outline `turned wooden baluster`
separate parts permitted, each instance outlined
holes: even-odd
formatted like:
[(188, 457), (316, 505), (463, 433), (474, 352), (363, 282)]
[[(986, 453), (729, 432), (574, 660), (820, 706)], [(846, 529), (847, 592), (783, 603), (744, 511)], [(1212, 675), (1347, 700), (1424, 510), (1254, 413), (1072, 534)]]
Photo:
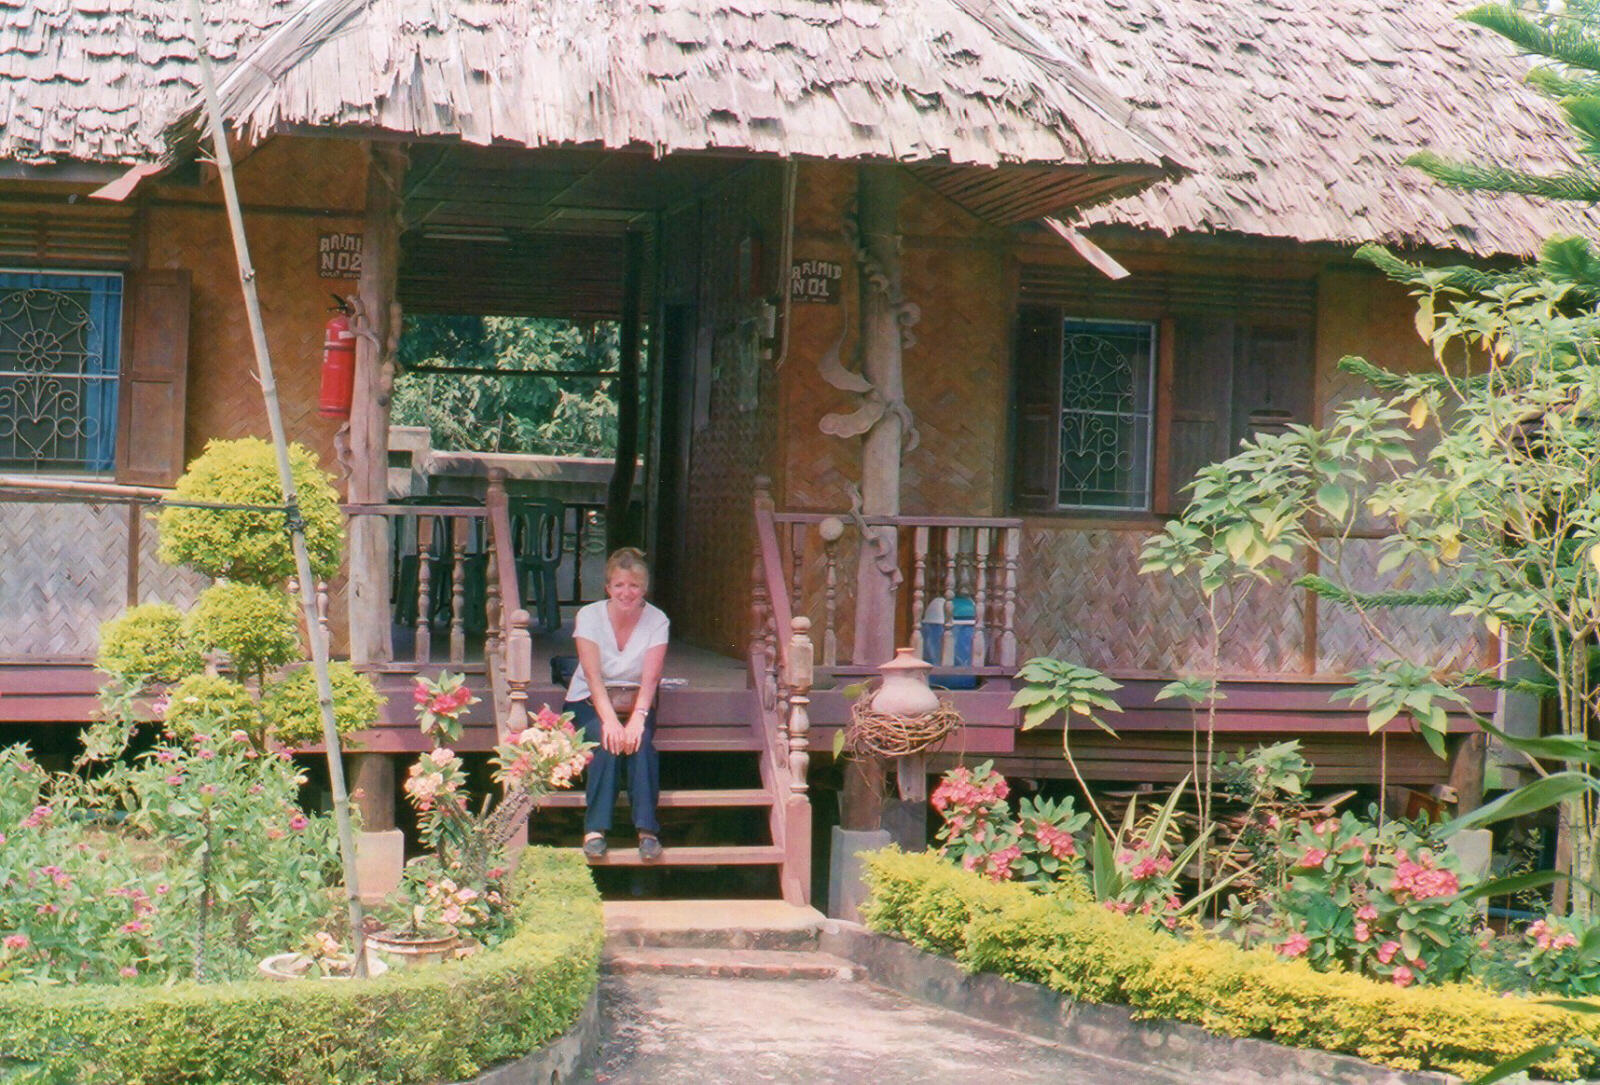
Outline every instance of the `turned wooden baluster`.
[(788, 648), (788, 664), (785, 685), (788, 691), (787, 749), (791, 793), (802, 796), (808, 789), (807, 778), (809, 759), (809, 695), (814, 679), (814, 648), (810, 635), (811, 621), (801, 615), (791, 620), (792, 631)]
[(752, 622), (750, 652), (760, 685), (763, 708), (769, 712), (777, 708), (776, 685), (771, 674), (774, 657), (768, 638), (768, 631), (772, 620), (759, 544), (753, 561), (751, 602), (751, 618)]
[(432, 605), (431, 592), (431, 553), (433, 518), (425, 515), (417, 517), (417, 587), (418, 599), (415, 626), (415, 658), (418, 663), (428, 663), (431, 658), (431, 634), (430, 611)]
[(979, 667), (987, 666), (988, 625), (990, 618), (988, 611), (988, 559), (991, 529), (987, 527), (975, 528), (974, 551), (974, 599), (975, 621), (972, 646), (972, 666)]
[(471, 522), (464, 517), (450, 517), (445, 521), (449, 526), (448, 534), (452, 555), (451, 600), (451, 613), (449, 653), (450, 662), (455, 666), (465, 663), (465, 595), (464, 588), (467, 545)]
[(791, 563), (791, 616), (803, 613), (802, 570), (803, 553), (806, 542), (807, 528), (803, 523), (794, 523), (789, 526), (789, 544)]
[(951, 527), (941, 528), (944, 550), (945, 566), (943, 592), (944, 602), (944, 628), (941, 650), (941, 663), (945, 666), (953, 666), (955, 661), (954, 599), (956, 592), (956, 564), (959, 547), (959, 529)]
[(1020, 528), (1008, 528), (1004, 530), (1003, 569), (1002, 587), (1003, 593), (1002, 625), (999, 648), (999, 665), (1009, 668), (1016, 667), (1017, 651), (1017, 640), (1015, 632), (1016, 592), (1018, 557), (1021, 538)]
[(511, 616), (511, 625), (506, 644), (506, 672), (510, 706), (505, 722), (506, 733), (517, 733), (526, 728), (528, 717), (527, 704), (532, 665), (532, 644), (529, 630), (530, 614), (524, 609), (517, 609)]
[(845, 527), (841, 518), (829, 516), (819, 524), (819, 534), (824, 545), (825, 567), (825, 623), (823, 633), (822, 663), (826, 666), (837, 666), (838, 660), (837, 611), (838, 554), (837, 545), (844, 533)]
[(929, 535), (929, 528), (919, 525), (914, 529), (911, 628), (911, 646), (918, 658), (922, 658), (924, 646), (922, 626), (925, 604), (926, 582), (926, 564)]
[(502, 638), (502, 605), (498, 558), (499, 541), (492, 525), (486, 525), (485, 594), (485, 632), (484, 655), (486, 662), (497, 657), (500, 651)]

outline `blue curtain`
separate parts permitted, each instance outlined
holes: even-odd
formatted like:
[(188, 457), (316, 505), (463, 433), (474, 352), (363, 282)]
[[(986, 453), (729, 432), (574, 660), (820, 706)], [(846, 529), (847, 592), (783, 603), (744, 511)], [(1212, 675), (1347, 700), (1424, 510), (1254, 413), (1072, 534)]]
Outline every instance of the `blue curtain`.
[(81, 367), (77, 359), (61, 368), (60, 376), (80, 383), (80, 440), (59, 445), (58, 453), (39, 465), (45, 469), (108, 472), (114, 467), (120, 359), (123, 280), (119, 274), (0, 271), (0, 294), (29, 289), (44, 289), (67, 294), (87, 312), (87, 325), (75, 331), (65, 346), (75, 354), (82, 351)]

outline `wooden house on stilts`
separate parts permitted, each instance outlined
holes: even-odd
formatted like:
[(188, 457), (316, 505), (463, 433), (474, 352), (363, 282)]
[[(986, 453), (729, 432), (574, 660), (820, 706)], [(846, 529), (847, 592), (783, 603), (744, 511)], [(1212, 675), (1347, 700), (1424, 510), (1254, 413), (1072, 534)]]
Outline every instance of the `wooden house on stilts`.
[[(1593, 231), (1595, 214), (1441, 190), (1401, 164), (1417, 148), (1535, 163), (1562, 155), (1561, 124), (1494, 41), (1437, 7), (1376, 0), (1012, 4), (1009, 0), (780, 0), (749, 7), (642, 0), (533, 4), (399, 0), (241, 0), (206, 7), (290, 434), (339, 472), (352, 531), (345, 572), (325, 590), (336, 648), (382, 680), (389, 706), (352, 758), (369, 831), (395, 825), (396, 757), (420, 748), (406, 687), (419, 670), (464, 669), (483, 694), (464, 746), (482, 752), (525, 707), (559, 699), (543, 661), (564, 648), (546, 581), (524, 575), (520, 485), (490, 456), (463, 467), (467, 505), (397, 491), (388, 408), (403, 314), (491, 314), (619, 321), (623, 376), (645, 380), (645, 441), (586, 493), (618, 525), (632, 509), (676, 637), (659, 743), (698, 784), (666, 791), (669, 811), (747, 810), (738, 839), (667, 841), (672, 864), (765, 867), (786, 899), (810, 899), (813, 828), (833, 815), (811, 787), (849, 708), (840, 682), (935, 634), (967, 728), (931, 764), (993, 757), (1008, 775), (1062, 777), (1059, 733), (1019, 733), (1010, 677), (1021, 659), (1047, 654), (1099, 667), (1126, 683), (1120, 739), (1074, 732), (1077, 761), (1092, 781), (1166, 781), (1189, 771), (1191, 718), (1154, 691), (1202, 662), (1199, 603), (1170, 582), (1137, 574), (1141, 541), (1181, 506), (1186, 480), (1256, 429), (1315, 420), (1353, 390), (1334, 364), (1348, 352), (1396, 365), (1426, 365), (1405, 294), (1350, 258), (1356, 243), (1377, 239), (1420, 256), (1519, 258), (1555, 230)], [(49, 484), (89, 478), (162, 488), (207, 441), (264, 429), (216, 175), (197, 152), (193, 47), (181, 6), (150, 0), (0, 0), (0, 474), (33, 483), (0, 487), (0, 739), (50, 743), (92, 714), (96, 626), (132, 600), (192, 598), (197, 579), (156, 563), (145, 497), (110, 503)], [(1328, 697), (1375, 649), (1366, 631), (1292, 587), (1262, 593), (1228, 640), (1220, 730), (1229, 745), (1298, 736), (1325, 783), (1374, 783), (1380, 759), (1361, 712)], [(348, 425), (317, 415), (318, 368), (329, 291), (358, 298), (357, 389)], [(1472, 784), (1480, 761), (1461, 718), (1458, 757), (1443, 763), (1403, 732), (1386, 743), (1391, 782)], [(1420, 612), (1397, 623), (1390, 639), (1440, 665), (1493, 653), (1449, 614)], [(1494, 80), (1513, 109), (1476, 117), (1459, 105)], [(61, 300), (48, 320), (18, 303), (31, 290)], [(792, 653), (816, 657), (815, 688), (788, 671)], [(560, 580), (556, 607), (586, 593)]]

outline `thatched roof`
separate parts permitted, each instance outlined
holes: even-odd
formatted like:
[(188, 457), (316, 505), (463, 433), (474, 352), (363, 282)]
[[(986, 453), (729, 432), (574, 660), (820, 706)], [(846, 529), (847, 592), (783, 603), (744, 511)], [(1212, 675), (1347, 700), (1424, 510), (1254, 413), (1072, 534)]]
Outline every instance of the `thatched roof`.
[(1018, 8), (1070, 50), (1080, 50), (1094, 73), (1138, 108), (1143, 119), (1177, 146), (1193, 172), (1091, 212), (1088, 222), (1126, 224), (1167, 232), (1224, 232), (1316, 242), (1377, 240), (1399, 245), (1437, 246), (1477, 253), (1531, 254), (1551, 232), (1600, 234), (1600, 213), (1580, 207), (1452, 191), (1402, 163), (1411, 152), (1427, 148), (1454, 159), (1503, 162), (1542, 172), (1564, 172), (1574, 164), (1573, 141), (1554, 104), (1520, 83), (1528, 66), (1503, 38), (1458, 20), (1470, 4), (1447, 0), (1108, 0), (1098, 3), (1016, 0)]
[[(1011, 163), (1134, 166), (1150, 174), (1170, 167), (1164, 143), (1123, 120), (1131, 111), (1073, 65), (1002, 42), (952, 0), (773, 0), (733, 5), (681, 0), (592, 0), (581, 4), (483, 0), (315, 0), (302, 4), (228, 0), (215, 36), (218, 58), (232, 61), (252, 38), (247, 63), (234, 65), (223, 84), (224, 112), (248, 140), (299, 125), (379, 130), (425, 137), (458, 136), (469, 142), (649, 149), (655, 153), (738, 150), (780, 156), (936, 161), (977, 165)], [(11, 102), (0, 156), (35, 162), (65, 157), (125, 161), (159, 152), (157, 127), (193, 81), (182, 3), (162, 0), (0, 0), (0, 103)]]
[[(195, 92), (194, 53), (184, 0), (0, 0), (0, 160), (32, 165), (59, 163), (129, 163), (154, 158), (163, 148), (163, 129)], [(228, 65), (305, 0), (229, 0), (206, 3), (211, 51), (221, 65)]]

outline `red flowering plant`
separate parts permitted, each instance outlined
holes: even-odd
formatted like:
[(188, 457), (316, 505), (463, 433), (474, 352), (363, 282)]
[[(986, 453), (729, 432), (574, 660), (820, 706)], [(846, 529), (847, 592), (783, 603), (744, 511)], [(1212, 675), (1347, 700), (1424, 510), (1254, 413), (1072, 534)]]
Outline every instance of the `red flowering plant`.
[(990, 761), (969, 769), (963, 766), (947, 771), (929, 801), (944, 822), (937, 833), (941, 854), (966, 868), (998, 882), (1016, 879), (1049, 884), (1075, 877), (1081, 872), (1080, 849), (1075, 835), (1086, 825), (1088, 814), (1075, 812), (1071, 798), (1058, 800), (1023, 798), (1014, 818), (1008, 800), (1010, 789), (1003, 776), (994, 772)]
[(461, 756), (439, 743), (472, 700), (463, 686), (446, 687), (450, 675), (444, 675), (425, 701), (419, 681), (416, 703), (420, 726), (437, 744), (410, 769), (403, 790), (418, 815), (421, 836), (436, 855), (407, 864), (406, 879), (396, 899), (382, 911), (408, 929), (427, 926), (472, 927), (479, 939), (491, 944), (507, 932), (503, 879), (506, 874), (505, 843), (542, 796), (552, 790), (572, 787), (589, 762), (595, 744), (583, 740), (570, 713), (560, 715), (544, 705), (523, 729), (504, 736), (489, 761), (493, 780), (505, 790), (498, 806), (486, 795), (475, 812), (470, 807), (467, 772)]
[(1284, 850), (1287, 884), (1266, 897), (1271, 916), (1263, 938), (1285, 957), (1304, 957), (1318, 968), (1343, 968), (1402, 986), (1439, 982), (1459, 977), (1470, 965), (1475, 944), (1473, 907), (1461, 895), (1467, 885), (1453, 856), (1431, 843), (1405, 822), (1391, 821), (1380, 827), (1347, 811), (1342, 816), (1303, 822)]
[(1600, 926), (1589, 926), (1576, 919), (1545, 917), (1533, 921), (1523, 932), (1524, 954), (1516, 961), (1533, 990), (1572, 996), (1592, 996), (1600, 993), (1600, 959), (1596, 958), (1594, 947), (1600, 936)]
[(416, 676), (413, 692), (414, 705), (418, 715), (420, 728), (424, 734), (447, 743), (459, 742), (462, 734), (461, 718), (469, 706), (481, 702), (465, 684), (465, 675), (442, 672), (436, 682), (421, 675)]

